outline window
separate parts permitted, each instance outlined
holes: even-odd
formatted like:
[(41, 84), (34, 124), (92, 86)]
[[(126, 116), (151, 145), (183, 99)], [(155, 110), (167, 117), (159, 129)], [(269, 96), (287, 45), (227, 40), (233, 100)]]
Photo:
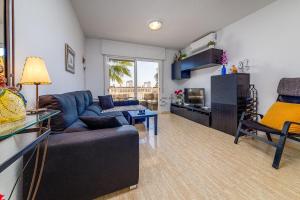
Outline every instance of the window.
[(108, 68), (109, 86), (108, 91), (113, 97), (114, 101), (137, 99), (139, 100), (141, 104), (152, 110), (158, 110), (159, 88), (159, 62), (154, 61), (136, 60), (131, 60), (108, 58)]

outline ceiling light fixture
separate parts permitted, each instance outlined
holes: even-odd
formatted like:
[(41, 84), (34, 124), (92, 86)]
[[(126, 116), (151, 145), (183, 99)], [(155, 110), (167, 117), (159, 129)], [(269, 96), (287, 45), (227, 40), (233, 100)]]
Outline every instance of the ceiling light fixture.
[(148, 26), (149, 26), (150, 29), (154, 31), (161, 29), (162, 25), (162, 22), (157, 20), (153, 20), (155, 21), (151, 21)]

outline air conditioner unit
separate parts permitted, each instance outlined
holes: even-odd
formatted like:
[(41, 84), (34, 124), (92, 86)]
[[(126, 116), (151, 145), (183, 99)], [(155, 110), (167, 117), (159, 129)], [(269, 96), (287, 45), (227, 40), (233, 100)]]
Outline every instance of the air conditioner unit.
[(183, 49), (183, 52), (190, 56), (194, 54), (207, 49), (208, 48), (207, 43), (208, 45), (208, 42), (212, 41), (216, 42), (216, 33), (210, 33), (204, 37), (190, 44), (187, 48)]

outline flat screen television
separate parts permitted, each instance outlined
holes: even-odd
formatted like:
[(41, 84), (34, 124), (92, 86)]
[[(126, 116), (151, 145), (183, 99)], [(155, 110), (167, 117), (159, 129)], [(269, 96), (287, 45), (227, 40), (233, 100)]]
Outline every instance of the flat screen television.
[(185, 88), (184, 91), (184, 103), (191, 105), (198, 105), (203, 107), (204, 105), (205, 107), (205, 89), (203, 88)]

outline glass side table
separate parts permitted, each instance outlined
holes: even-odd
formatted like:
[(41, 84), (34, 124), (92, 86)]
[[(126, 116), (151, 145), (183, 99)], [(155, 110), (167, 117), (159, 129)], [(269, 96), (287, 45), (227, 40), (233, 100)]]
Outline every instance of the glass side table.
[[(47, 153), (48, 137), (51, 133), (50, 124), (51, 118), (56, 115), (60, 113), (60, 111), (54, 110), (49, 110), (33, 115), (27, 115), (25, 119), (15, 122), (3, 124), (0, 125), (0, 147), (2, 144), (2, 148), (6, 146), (10, 147), (12, 143), (18, 141), (17, 147), (7, 152), (4, 151), (0, 152), (0, 174), (20, 158), (30, 151), (32, 151), (32, 155), (30, 157), (34, 158), (34, 154), (35, 156), (34, 171), (28, 195), (29, 199), (35, 199), (36, 194), (38, 189), (40, 180), (42, 175), (46, 157)], [(26, 167), (27, 167), (27, 163), (23, 164), (23, 168), (20, 173), (14, 185), (10, 194), (12, 194)], [(32, 160), (29, 158), (28, 163)]]

